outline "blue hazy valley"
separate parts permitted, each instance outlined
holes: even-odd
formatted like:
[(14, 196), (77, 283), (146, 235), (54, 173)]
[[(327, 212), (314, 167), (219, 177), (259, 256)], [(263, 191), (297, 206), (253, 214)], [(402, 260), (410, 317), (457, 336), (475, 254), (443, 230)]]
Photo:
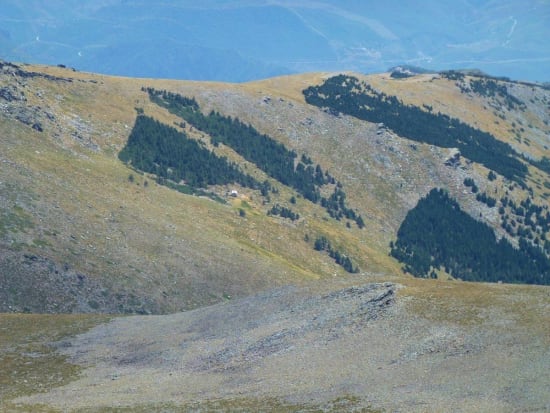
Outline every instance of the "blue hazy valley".
[(407, 64), (434, 70), (476, 68), (493, 75), (533, 81), (549, 81), (550, 51), (546, 39), (550, 38), (550, 2), (544, 0), (516, 1), (432, 1), (419, 2), (393, 0), (381, 2), (319, 0), (284, 1), (212, 0), (197, 2), (188, 0), (155, 2), (132, 0), (104, 0), (91, 2), (30, 0), (23, 3), (16, 0), (5, 0), (0, 8), (0, 55), (3, 59), (28, 63), (63, 64), (80, 70), (134, 77), (235, 81), (239, 82), (298, 72), (347, 70), (366, 73), (384, 71), (393, 66)]

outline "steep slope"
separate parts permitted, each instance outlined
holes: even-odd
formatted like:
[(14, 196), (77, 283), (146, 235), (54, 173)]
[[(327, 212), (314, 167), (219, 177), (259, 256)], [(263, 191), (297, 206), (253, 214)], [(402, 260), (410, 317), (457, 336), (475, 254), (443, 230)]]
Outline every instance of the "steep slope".
[[(1, 178), (2, 222), (2, 310), (47, 311), (167, 312), (191, 308), (289, 282), (296, 283), (335, 275), (344, 276), (346, 272), (325, 254), (314, 253), (314, 239), (326, 236), (334, 247), (350, 256), (362, 275), (400, 271), (398, 263), (388, 256), (389, 246), (407, 212), (434, 187), (446, 188), (468, 213), (490, 224), (500, 237), (505, 234), (500, 215), (464, 186), (465, 179), (473, 179), (480, 191), (498, 199), (506, 194), (517, 204), (530, 197), (536, 205), (545, 205), (550, 179), (546, 172), (530, 165), (526, 188), (515, 187), (504, 179), (489, 180), (487, 168), (467, 160), (449, 165), (456, 150), (410, 141), (381, 126), (348, 116), (336, 115), (304, 103), (303, 90), (326, 80), (331, 74), (298, 75), (239, 85), (105, 77), (58, 67), (20, 66), (2, 63), (2, 159)], [(142, 175), (122, 164), (117, 157), (126, 142), (139, 112), (182, 130), (182, 119), (150, 100), (146, 87), (195, 98), (204, 114), (212, 110), (236, 118), (273, 138), (300, 156), (305, 154), (342, 184), (348, 205), (362, 216), (367, 228), (361, 229), (330, 217), (325, 209), (300, 197), (293, 189), (279, 183), (226, 145), (212, 146), (209, 135), (192, 127), (185, 129), (191, 138), (229, 160), (261, 182), (267, 180), (276, 191), (269, 194), (269, 201), (257, 191), (232, 185), (208, 189), (228, 202), (224, 204), (202, 197), (187, 196), (156, 184), (154, 176)], [(427, 105), (478, 127), (509, 143), (518, 151), (536, 160), (547, 154), (548, 90), (514, 82), (508, 89), (526, 105), (520, 111), (498, 107), (494, 98), (461, 91), (459, 82), (429, 74), (402, 80), (377, 75), (363, 78), (375, 87), (396, 94), (406, 102)], [(288, 207), (300, 215), (299, 221), (266, 216), (275, 203)], [(321, 187), (321, 195), (329, 197), (334, 186)], [(226, 196), (237, 188), (238, 197)], [(532, 127), (517, 129), (528, 121)]]
[[(258, 193), (239, 189), (240, 198), (229, 198), (226, 205), (204, 198), (187, 196), (155, 184), (154, 178), (141, 176), (121, 163), (117, 157), (130, 132), (136, 116), (135, 107), (140, 106), (149, 114), (170, 125), (178, 119), (151, 102), (140, 87), (152, 85), (159, 89), (187, 87), (190, 92), (215, 93), (243, 89), (232, 85), (203, 84), (110, 78), (55, 68), (17, 67), (5, 64), (3, 76), (7, 99), (3, 100), (2, 135), (2, 269), (2, 309), (18, 311), (49, 311), (165, 312), (190, 308), (283, 283), (303, 281), (344, 272), (327, 256), (312, 253), (314, 247), (303, 240), (307, 233), (314, 239), (317, 231), (333, 234), (334, 242), (356, 245), (359, 232), (328, 221), (304, 219), (294, 224), (281, 219), (267, 217)], [(370, 246), (349, 249), (365, 271)], [(323, 209), (298, 202), (295, 208), (303, 216), (322, 215)], [(287, 203), (293, 193), (281, 186), (277, 199)], [(238, 209), (247, 210), (246, 218), (239, 217)], [(244, 161), (234, 153), (226, 153), (236, 160)], [(374, 260), (372, 270), (381, 269)], [(222, 195), (230, 188), (218, 188)]]
[[(538, 157), (531, 151), (520, 152), (508, 143), (498, 138), (489, 131), (469, 125), (459, 119), (440, 112), (434, 112), (433, 107), (425, 103), (419, 106), (404, 103), (397, 96), (389, 95), (372, 87), (367, 79), (362, 81), (356, 77), (347, 75), (338, 75), (324, 81), (322, 85), (307, 88), (304, 93), (307, 102), (337, 116), (344, 113), (362, 120), (379, 123), (381, 129), (387, 128), (413, 142), (418, 142), (451, 150), (452, 154), (445, 162), (446, 167), (468, 171), (462, 164), (463, 159), (467, 165), (481, 164), (488, 172), (481, 192), (472, 175), (464, 178), (463, 185), (468, 188), (478, 202), (499, 213), (491, 224), (510, 241), (515, 244), (524, 258), (541, 267), (534, 274), (523, 264), (523, 271), (518, 268), (512, 278), (504, 274), (503, 279), (528, 280), (535, 276), (539, 283), (548, 284), (550, 273), (550, 243), (547, 238), (550, 231), (550, 214), (546, 200), (549, 193), (536, 194), (533, 186), (542, 191), (541, 176), (546, 188), (550, 185), (548, 181), (549, 163), (546, 141), (543, 130), (547, 129), (548, 117), (542, 110), (534, 116), (539, 123), (547, 125), (540, 130), (530, 126), (536, 132), (523, 135), (525, 128), (516, 129), (516, 124), (512, 120), (510, 131), (515, 133), (514, 139), (530, 147), (533, 134), (543, 152)], [(455, 81), (461, 93), (471, 97), (473, 93), (485, 98), (485, 102), (494, 109), (493, 114), (506, 121), (505, 113), (527, 112), (527, 106), (517, 95), (518, 90), (510, 91), (519, 84), (505, 79), (495, 79), (479, 73), (468, 77), (458, 72), (444, 72), (441, 77)], [(436, 232), (423, 234), (421, 226), (416, 224), (418, 234), (408, 234), (418, 238), (417, 245), (433, 244), (432, 250), (410, 246), (417, 251), (402, 251), (398, 256), (418, 271), (420, 262), (438, 255), (438, 241), (429, 238), (437, 238), (437, 232), (450, 230), (444, 225), (434, 226)], [(541, 99), (533, 93), (530, 101), (541, 109), (546, 103), (545, 89), (539, 85), (522, 84), (523, 88), (530, 88), (532, 93), (537, 89)], [(483, 279), (492, 280), (499, 275), (493, 259), (481, 255), (486, 264), (474, 263), (475, 267), (494, 274)], [(452, 260), (439, 263), (447, 270), (455, 265)], [(453, 275), (464, 278), (473, 279), (466, 274), (454, 271)], [(470, 249), (476, 249), (476, 240), (464, 241), (470, 243)], [(421, 275), (428, 276), (429, 267)], [(524, 124), (517, 116), (517, 123)], [(483, 215), (480, 211), (479, 218), (483, 221)], [(441, 202), (437, 208), (445, 208)], [(435, 264), (435, 269), (442, 268)]]
[[(0, 314), (0, 364), (9, 367), (0, 372), (0, 410), (105, 411), (116, 407), (124, 411), (254, 410), (403, 411), (495, 411), (548, 409), (549, 287), (450, 281), (443, 268), (437, 272), (438, 280), (413, 279), (389, 253), (404, 219), (433, 188), (443, 188), (469, 214), (518, 246), (530, 205), (548, 205), (550, 178), (542, 160), (548, 156), (549, 91), (537, 86), (505, 82), (508, 91), (526, 106), (508, 110), (500, 95), (488, 96), (473, 92), (478, 77), (450, 78), (426, 74), (398, 81), (386, 75), (360, 77), (378, 90), (428, 110), (425, 105), (483, 130), (512, 146), (529, 171), (522, 183), (508, 180), (451, 149), (407, 139), (382, 125), (305, 103), (304, 89), (321, 84), (336, 74), (305, 74), (238, 85), (108, 77), (58, 68), (0, 64), (0, 312), (45, 312), (174, 313), (107, 320), (105, 316)], [(362, 216), (365, 228), (331, 216), (326, 207), (302, 197), (297, 186), (285, 185), (223, 139), (214, 144), (209, 131), (201, 130), (150, 98), (147, 87), (194, 98), (205, 117), (211, 110), (245, 123), (296, 153), (296, 161), (318, 165), (338, 182), (318, 185), (320, 195), (328, 199), (337, 187), (346, 192), (345, 204)], [(200, 195), (190, 195), (187, 184), (141, 172), (118, 159), (140, 116), (157, 120), (177, 139), (194, 139), (199, 147), (226, 159), (261, 183), (268, 182), (268, 190), (225, 184), (192, 189)], [(360, 270), (350, 275), (327, 251), (343, 251)], [(300, 215), (296, 220), (269, 213), (276, 204)], [(479, 194), (506, 200), (506, 206), (476, 199)], [(514, 229), (503, 227), (501, 205)], [(530, 241), (542, 240), (543, 228), (536, 228)]]

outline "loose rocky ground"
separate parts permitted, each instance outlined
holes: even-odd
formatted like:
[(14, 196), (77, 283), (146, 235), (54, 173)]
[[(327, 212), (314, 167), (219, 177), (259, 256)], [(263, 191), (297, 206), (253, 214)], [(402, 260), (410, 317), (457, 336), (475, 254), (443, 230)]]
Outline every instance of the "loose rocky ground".
[(221, 400), (219, 411), (230, 401), (242, 400), (237, 405), (270, 399), (296, 406), (330, 406), (334, 400), (353, 400), (353, 407), (407, 412), (438, 411), (544, 411), (550, 409), (547, 387), (550, 377), (550, 345), (548, 331), (548, 296), (534, 290), (525, 315), (516, 304), (526, 302), (526, 290), (484, 285), (475, 304), (450, 298), (443, 303), (440, 295), (450, 288), (455, 295), (464, 283), (428, 283), (420, 298), (414, 287), (385, 282), (352, 286), (325, 285), (314, 290), (285, 287), (245, 298), (187, 312), (163, 316), (136, 316), (116, 319), (75, 338), (57, 343), (59, 351), (85, 370), (78, 380), (50, 392), (17, 399), (16, 403), (44, 403), (64, 411), (75, 409), (92, 411), (114, 406), (140, 409), (150, 406), (195, 407), (197, 412), (208, 401)]

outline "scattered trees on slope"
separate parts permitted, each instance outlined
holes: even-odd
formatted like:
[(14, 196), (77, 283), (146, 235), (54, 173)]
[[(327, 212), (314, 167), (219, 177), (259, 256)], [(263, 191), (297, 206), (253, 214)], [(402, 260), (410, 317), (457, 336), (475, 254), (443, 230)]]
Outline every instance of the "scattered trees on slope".
[(498, 140), (490, 134), (475, 128), (447, 115), (439, 113), (435, 114), (412, 105), (405, 105), (397, 97), (384, 94), (376, 91), (364, 82), (360, 82), (357, 78), (344, 75), (339, 75), (328, 79), (322, 85), (309, 87), (303, 91), (306, 101), (310, 104), (323, 108), (328, 108), (331, 113), (344, 113), (365, 120), (384, 124), (401, 136), (417, 141), (443, 147), (458, 147), (463, 155), (472, 160), (480, 163), (506, 177), (524, 185), (524, 179), (527, 173), (527, 167), (520, 161), (511, 146)]
[(314, 243), (314, 249), (317, 251), (326, 251), (330, 257), (334, 259), (336, 263), (344, 268), (347, 272), (352, 273), (358, 273), (359, 271), (358, 267), (354, 265), (350, 258), (345, 254), (332, 246), (330, 241), (324, 236), (319, 236)]
[(344, 217), (355, 221), (360, 228), (364, 228), (364, 222), (360, 215), (346, 205), (345, 200), (345, 195), (340, 185), (334, 195), (327, 199), (321, 196), (320, 187), (329, 184), (336, 184), (335, 179), (319, 165), (314, 165), (312, 160), (304, 155), (297, 161), (297, 154), (269, 136), (261, 133), (251, 126), (244, 123), (237, 118), (222, 115), (212, 110), (207, 116), (202, 113), (198, 104), (193, 98), (187, 98), (175, 93), (148, 88), (147, 91), (151, 100), (161, 106), (180, 117), (199, 130), (208, 134), (214, 145), (224, 144), (230, 147), (246, 159), (254, 164), (269, 176), (294, 189), (306, 199), (314, 203), (321, 203), (327, 210), (331, 216), (339, 220)]
[(287, 218), (293, 221), (300, 219), (300, 215), (292, 210), (292, 209), (276, 204), (268, 211), (268, 215), (270, 215), (279, 216), (283, 218)]

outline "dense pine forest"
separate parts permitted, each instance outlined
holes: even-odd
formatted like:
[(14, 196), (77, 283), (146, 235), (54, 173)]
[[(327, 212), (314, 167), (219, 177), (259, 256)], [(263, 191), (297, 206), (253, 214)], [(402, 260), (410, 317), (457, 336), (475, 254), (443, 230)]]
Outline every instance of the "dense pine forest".
[[(144, 90), (148, 92), (150, 99), (157, 104), (168, 109), (172, 113), (178, 116), (199, 130), (208, 134), (213, 145), (223, 144), (233, 149), (247, 160), (253, 163), (268, 175), (281, 183), (294, 189), (306, 199), (314, 203), (320, 203), (327, 211), (331, 217), (340, 220), (344, 218), (355, 221), (359, 228), (364, 228), (363, 218), (346, 204), (346, 197), (341, 184), (336, 182), (332, 176), (319, 165), (315, 165), (311, 159), (303, 154), (299, 160), (295, 151), (290, 150), (284, 145), (267, 135), (262, 134), (250, 125), (244, 123), (238, 119), (223, 115), (212, 110), (208, 115), (204, 115), (195, 99), (186, 97), (170, 92), (149, 88)], [(320, 191), (321, 187), (330, 184), (336, 185), (334, 192), (329, 198), (322, 197)]]
[(170, 92), (148, 89), (149, 95), (152, 101), (168, 109), (173, 113), (181, 117), (194, 127), (210, 136), (212, 144), (217, 145), (222, 143), (230, 147), (246, 159), (283, 184), (292, 187), (302, 194), (306, 199), (316, 202), (321, 198), (317, 187), (326, 184), (326, 178), (319, 166), (315, 168), (311, 165), (304, 165), (301, 161), (295, 169), (296, 153), (287, 149), (284, 145), (264, 134), (260, 133), (251, 126), (245, 124), (238, 119), (224, 116), (212, 110), (207, 116), (203, 115), (196, 101), (192, 99)]
[(431, 108), (424, 110), (418, 107), (404, 104), (397, 97), (378, 92), (368, 85), (354, 77), (343, 75), (339, 75), (328, 79), (322, 85), (309, 87), (303, 91), (306, 100), (309, 104), (328, 109), (332, 114), (344, 113), (370, 122), (383, 123), (399, 135), (417, 141), (443, 147), (457, 147), (466, 158), (482, 164), (509, 179), (514, 180), (523, 186), (528, 169), (518, 158), (519, 156), (510, 145), (498, 140), (490, 134), (472, 127), (456, 119), (440, 113), (432, 113)]
[(210, 185), (237, 183), (243, 186), (253, 188), (260, 188), (260, 183), (250, 176), (243, 173), (225, 158), (216, 156), (213, 152), (202, 146), (195, 140), (188, 138), (186, 134), (144, 115), (138, 115), (126, 145), (118, 156), (123, 162), (130, 163), (135, 169), (154, 174), (161, 180), (166, 179), (176, 183), (182, 181), (187, 185), (194, 188), (204, 188)]
[(519, 240), (519, 249), (514, 248), (504, 237), (497, 241), (492, 229), (485, 224), (476, 220), (461, 209), (457, 202), (442, 189), (433, 189), (427, 196), (419, 201), (416, 207), (409, 212), (398, 230), (396, 241), (391, 244), (391, 255), (404, 264), (404, 270), (418, 277), (436, 277), (436, 270), (443, 269), (452, 276), (468, 281), (480, 281), (537, 284), (550, 284), (550, 261), (541, 249), (523, 239)]

